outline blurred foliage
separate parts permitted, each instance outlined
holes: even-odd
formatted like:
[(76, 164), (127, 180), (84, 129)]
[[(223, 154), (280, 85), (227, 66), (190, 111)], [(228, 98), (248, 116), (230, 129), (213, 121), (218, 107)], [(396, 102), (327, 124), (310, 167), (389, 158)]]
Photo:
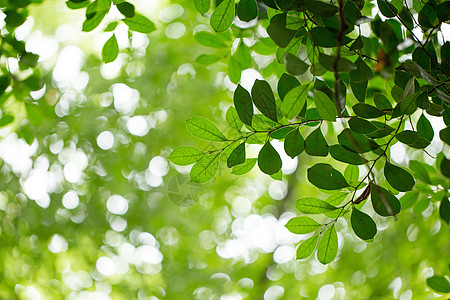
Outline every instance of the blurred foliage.
[[(425, 149), (438, 160), (431, 159), (423, 150), (398, 146), (416, 180), (413, 191), (397, 194), (402, 208), (396, 219), (379, 217), (365, 201), (354, 205), (373, 217), (379, 231), (372, 242), (361, 241), (352, 231), (350, 214), (337, 219), (335, 226), (339, 243), (336, 260), (324, 266), (313, 257), (295, 261), (296, 245), (311, 235), (290, 233), (284, 226), (296, 215), (296, 200), (307, 196), (326, 200), (330, 193), (312, 187), (307, 178), (307, 169), (319, 162), (331, 164), (348, 178), (355, 178), (344, 172), (345, 164), (326, 158), (312, 158), (304, 152), (292, 160), (282, 154), (283, 174), (281, 181), (256, 171), (238, 177), (225, 167), (228, 158), (221, 156), (218, 176), (204, 185), (189, 181), (190, 167), (174, 165), (166, 159), (176, 147), (184, 144), (214, 152), (216, 143), (196, 140), (189, 135), (184, 122), (197, 115), (211, 119), (228, 138), (237, 132), (230, 123), (235, 85), (240, 82), (246, 89), (245, 76), (263, 78), (274, 86), (285, 71), (284, 58), (278, 64), (277, 46), (265, 33), (274, 12), (258, 1), (260, 23), (237, 23), (221, 34), (213, 33), (207, 18), (200, 17), (197, 11), (212, 12), (205, 1), (184, 1), (164, 2), (132, 1), (136, 10), (120, 1), (51, 1), (0, 1), (5, 20), (1, 33), (1, 116), (0, 165), (3, 179), (0, 184), (0, 299), (310, 299), (431, 299), (440, 297), (446, 286), (442, 278), (449, 275), (448, 210), (447, 171), (442, 166), (449, 147), (438, 140)], [(377, 72), (367, 92), (373, 99), (374, 89), (390, 90), (394, 87), (395, 63), (400, 54), (393, 54), (390, 66), (369, 65)], [(143, 15), (157, 30), (151, 32), (127, 20)], [(327, 141), (336, 140), (337, 129), (323, 121), (323, 134)], [(432, 44), (439, 48), (438, 29), (427, 28)], [(102, 18), (90, 33), (82, 32), (88, 20)], [(105, 44), (113, 35), (117, 40), (117, 52), (108, 50)], [(375, 55), (379, 41), (363, 38), (372, 48), (367, 55)], [(244, 19), (254, 19), (252, 11), (243, 12), (238, 5), (236, 12)], [(245, 150), (255, 158), (260, 147), (252, 145)], [(319, 214), (314, 220), (324, 223), (331, 220)], [(427, 113), (434, 126), (445, 126)], [(324, 78), (332, 91), (333, 75)], [(370, 13), (373, 3), (366, 2), (365, 14)], [(358, 103), (356, 97), (347, 93), (351, 104)], [(419, 121), (420, 113), (412, 115), (414, 125)], [(276, 151), (282, 152), (282, 143), (274, 143)], [(294, 73), (303, 67), (294, 59), (295, 64)]]

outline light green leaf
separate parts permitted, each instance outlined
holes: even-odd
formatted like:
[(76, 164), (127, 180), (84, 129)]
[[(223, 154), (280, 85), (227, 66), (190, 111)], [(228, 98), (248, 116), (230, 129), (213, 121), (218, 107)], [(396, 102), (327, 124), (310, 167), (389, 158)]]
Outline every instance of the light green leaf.
[(288, 52), (288, 53), (285, 54), (285, 60), (286, 70), (289, 74), (296, 75), (298, 76), (303, 74), (307, 71), (310, 66), (302, 60), (299, 57)]
[(239, 118), (238, 114), (235, 108), (234, 107), (230, 107), (227, 111), (226, 116), (226, 120), (229, 125), (234, 129), (238, 131), (240, 131), (243, 125), (243, 123)]
[(211, 27), (217, 32), (223, 32), (230, 28), (231, 25), (235, 16), (235, 4), (234, 0), (223, 0), (217, 8), (216, 8), (211, 16), (210, 23)]
[(244, 163), (236, 166), (234, 167), (233, 168), (231, 173), (235, 175), (243, 175), (249, 172), (255, 165), (257, 161), (257, 159), (255, 158), (247, 158)]
[(298, 210), (303, 213), (310, 214), (320, 214), (332, 211), (339, 209), (338, 208), (324, 201), (311, 197), (306, 197), (297, 200), (295, 205), (297, 210)]
[(307, 84), (298, 86), (290, 90), (286, 95), (281, 106), (281, 109), (285, 115), (289, 119), (293, 119), (299, 114), (306, 102), (307, 94), (309, 87), (309, 83)]
[(297, 249), (296, 256), (297, 259), (303, 259), (308, 257), (312, 254), (316, 247), (319, 236), (320, 235), (315, 235), (300, 243)]
[(217, 62), (221, 59), (221, 57), (217, 55), (213, 55), (201, 54), (196, 58), (196, 62), (203, 65), (209, 65), (213, 64)]
[(312, 232), (322, 226), (321, 224), (311, 218), (307, 217), (293, 217), (295, 218), (291, 218), (285, 226), (289, 231), (295, 234), (304, 234)]
[(156, 30), (156, 25), (155, 27), (154, 23), (144, 16), (137, 14), (132, 18), (127, 18), (122, 21), (128, 26), (130, 30), (142, 33), (147, 34), (155, 30)]
[(194, 4), (198, 12), (202, 15), (203, 15), (207, 12), (208, 12), (210, 8), (211, 0), (194, 0)]
[(104, 45), (102, 51), (102, 60), (106, 63), (112, 62), (117, 58), (119, 51), (117, 40), (114, 34), (107, 41)]
[(169, 155), (168, 159), (175, 164), (178, 165), (182, 166), (189, 165), (196, 162), (202, 158), (205, 154), (204, 152), (194, 147), (190, 146), (180, 146), (173, 150), (171, 154)]
[(219, 161), (220, 153), (216, 153), (205, 156), (196, 163), (192, 168), (190, 172), (190, 181), (200, 183), (204, 183), (210, 180), (214, 177), (218, 170), (218, 165)]
[(220, 142), (227, 141), (227, 139), (217, 127), (212, 122), (205, 118), (201, 117), (192, 117), (186, 121), (187, 130), (194, 136), (203, 139), (211, 141), (218, 141)]
[(323, 235), (319, 243), (318, 249), (317, 252), (317, 258), (322, 264), (326, 264), (330, 263), (336, 258), (338, 247), (338, 242), (336, 230), (334, 225), (332, 225)]

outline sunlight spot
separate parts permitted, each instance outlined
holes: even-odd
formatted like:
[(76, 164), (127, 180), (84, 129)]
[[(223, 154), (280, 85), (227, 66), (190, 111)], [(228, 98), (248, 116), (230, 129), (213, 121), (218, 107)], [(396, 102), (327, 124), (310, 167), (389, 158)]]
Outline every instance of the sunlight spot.
[(162, 9), (159, 13), (159, 20), (165, 23), (169, 23), (177, 18), (181, 17), (183, 15), (184, 11), (183, 7), (177, 4), (172, 4)]
[(79, 199), (78, 195), (75, 191), (71, 190), (69, 191), (63, 196), (62, 201), (63, 206), (67, 209), (75, 209), (79, 204)]
[(143, 136), (147, 134), (150, 129), (147, 120), (142, 116), (134, 116), (127, 121), (127, 128), (130, 133), (136, 136)]
[(182, 37), (186, 32), (186, 28), (185, 25), (179, 22), (175, 22), (170, 24), (166, 27), (165, 33), (168, 38), (173, 39), (178, 39)]
[(117, 112), (124, 114), (128, 114), (133, 112), (135, 108), (139, 101), (140, 95), (138, 91), (129, 87), (126, 84), (120, 83), (112, 85), (112, 91), (114, 99), (114, 106)]
[(251, 90), (256, 79), (261, 80), (263, 80), (263, 78), (259, 72), (254, 69), (247, 69), (243, 71), (241, 75), (241, 86), (247, 90), (247, 91), (251, 91)]
[(110, 197), (107, 201), (107, 208), (111, 213), (121, 215), (125, 214), (128, 210), (128, 200), (123, 197), (119, 195), (115, 194)]
[(64, 252), (68, 249), (68, 243), (64, 237), (58, 234), (54, 234), (52, 237), (48, 246), (49, 251), (53, 253), (57, 253)]
[(114, 135), (109, 131), (104, 131), (100, 133), (97, 138), (97, 143), (100, 148), (104, 150), (107, 150), (112, 148), (114, 143)]
[(30, 91), (30, 96), (34, 99), (32, 100), (37, 100), (41, 98), (45, 95), (46, 89), (46, 84), (44, 84), (44, 85), (40, 90), (34, 91)]
[(112, 216), (109, 221), (112, 229), (117, 232), (121, 232), (125, 230), (127, 226), (127, 220), (118, 216)]
[(106, 276), (110, 276), (114, 274), (115, 272), (115, 265), (111, 258), (102, 256), (104, 257), (101, 257), (97, 260), (96, 265), (97, 270), (102, 274)]
[(286, 183), (276, 180), (278, 181), (274, 181), (269, 185), (268, 190), (269, 195), (275, 200), (281, 200), (285, 198), (287, 194), (287, 187)]
[(275, 251), (273, 255), (274, 261), (279, 264), (287, 263), (288, 262), (295, 259), (296, 252), (295, 248), (290, 245), (285, 245), (278, 247)]
[(330, 284), (325, 284), (327, 285), (323, 285), (319, 290), (318, 294), (318, 298), (321, 300), (332, 300), (335, 294), (335, 288), (334, 286)]
[(276, 285), (269, 287), (264, 294), (264, 300), (273, 300), (280, 299), (284, 294), (284, 288), (280, 286)]
[(163, 256), (160, 251), (156, 248), (152, 246), (146, 245), (142, 245), (144, 246), (139, 246), (136, 251), (136, 255), (138, 259), (138, 260), (151, 264), (158, 264), (162, 262), (163, 258)]
[(402, 144), (398, 142), (398, 143), (395, 144), (391, 146), (390, 150), (391, 158), (393, 161), (399, 164), (405, 162), (406, 154), (406, 149), (405, 145)]
[(149, 168), (152, 174), (156, 175), (157, 176), (165, 176), (169, 172), (169, 168), (167, 160), (164, 157), (160, 156), (156, 156), (154, 157), (153, 157), (149, 164)]
[(103, 63), (100, 67), (100, 73), (103, 78), (107, 80), (111, 80), (117, 78), (120, 74), (122, 69), (123, 61), (123, 56), (119, 54), (119, 56), (112, 62), (105, 64)]
[(53, 77), (54, 79), (60, 87), (64, 87), (72, 83), (72, 81), (76, 79), (81, 70), (84, 63), (84, 55), (83, 51), (79, 48), (75, 46), (71, 45), (64, 48), (59, 55), (57, 61), (56, 65), (53, 71)]

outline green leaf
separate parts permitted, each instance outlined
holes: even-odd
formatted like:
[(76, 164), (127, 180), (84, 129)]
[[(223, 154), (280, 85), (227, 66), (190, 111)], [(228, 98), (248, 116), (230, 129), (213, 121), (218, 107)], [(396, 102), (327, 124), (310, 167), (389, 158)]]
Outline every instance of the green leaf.
[(102, 59), (105, 63), (109, 63), (114, 61), (117, 58), (119, 51), (117, 40), (114, 34), (107, 40), (107, 41), (104, 45), (102, 51)]
[(211, 2), (210, 0), (194, 0), (194, 3), (197, 10), (201, 15), (203, 15), (207, 12), (209, 11)]
[(96, 11), (92, 18), (87, 18), (83, 23), (82, 27), (82, 31), (87, 32), (89, 32), (96, 28), (101, 22), (105, 16), (108, 12), (108, 10), (105, 10), (101, 11)]
[(211, 15), (210, 24), (213, 29), (217, 32), (223, 32), (230, 28), (231, 25), (235, 16), (235, 4), (234, 0), (223, 0), (220, 4)]
[(361, 49), (364, 47), (364, 44), (362, 39), (361, 36), (358, 36), (358, 37), (352, 44), (349, 49), (351, 51), (353, 51)]
[(258, 14), (258, 8), (257, 4), (255, 0), (240, 0), (238, 4), (237, 10), (237, 14), (240, 20), (247, 22), (248, 22), (256, 18)]
[(247, 90), (246, 90), (240, 85), (238, 85), (234, 93), (234, 104), (236, 108), (237, 113), (239, 117), (245, 125), (246, 124), (252, 127), (253, 110), (253, 106), (251, 97)]
[(362, 158), (359, 154), (340, 145), (331, 145), (329, 149), (330, 155), (335, 159), (339, 161), (354, 165), (361, 165), (367, 162), (366, 160)]
[(289, 74), (296, 75), (298, 76), (303, 74), (307, 71), (310, 66), (302, 60), (299, 57), (288, 52), (288, 53), (285, 54), (285, 60), (286, 70)]
[[(348, 165), (345, 170), (344, 173), (344, 177), (348, 183), (352, 184), (353, 183), (358, 181), (359, 177), (359, 167), (355, 165)], [(341, 203), (336, 204), (337, 205)], [(328, 199), (327, 201), (329, 202)]]
[(42, 110), (42, 108), (38, 105), (31, 103), (25, 103), (26, 113), (27, 111), (28, 120), (32, 122), (31, 123), (38, 125), (42, 124), (44, 118)]
[(334, 122), (336, 121), (336, 114), (337, 114), (335, 105), (334, 104), (330, 98), (324, 93), (318, 90), (314, 91), (314, 102), (318, 111), (322, 118), (329, 121)]
[(444, 196), (440, 203), (439, 212), (440, 217), (448, 224), (450, 223), (450, 199), (446, 196)]
[(380, 11), (384, 16), (389, 18), (391, 17), (395, 17), (397, 13), (397, 9), (386, 0), (377, 0), (377, 4)]
[(243, 142), (232, 151), (227, 160), (227, 164), (228, 168), (231, 168), (237, 165), (239, 165), (245, 162), (245, 142)]
[(355, 82), (351, 80), (350, 79), (350, 83), (352, 90), (352, 91), (356, 99), (360, 102), (364, 102), (365, 100), (368, 82), (369, 81), (363, 82)]
[(258, 156), (258, 165), (261, 171), (266, 174), (271, 175), (276, 173), (281, 169), (282, 163), (281, 159), (278, 153), (270, 143), (271, 142), (266, 142), (262, 148), (261, 149)]
[(442, 129), (439, 133), (440, 139), (445, 143), (448, 145), (450, 145), (450, 126), (445, 127), (447, 128)]
[(14, 118), (14, 116), (6, 114), (3, 114), (0, 120), (0, 127), (2, 127), (7, 125), (13, 122)]
[(293, 217), (295, 218), (291, 218), (285, 226), (289, 231), (295, 234), (306, 234), (314, 231), (320, 227), (323, 226), (311, 218), (307, 217)]
[(207, 47), (216, 48), (223, 48), (227, 47), (227, 44), (220, 38), (215, 34), (209, 32), (203, 31), (199, 31), (201, 32), (196, 33), (194, 37), (200, 44)]
[(450, 283), (448, 279), (443, 276), (438, 275), (434, 275), (434, 276), (427, 279), (427, 285), (432, 289), (439, 293), (450, 293)]
[(417, 123), (417, 132), (420, 137), (424, 138), (428, 141), (431, 142), (434, 136), (434, 131), (432, 126), (430, 122), (425, 116), (426, 115), (422, 114), (419, 119)]
[(355, 62), (355, 64), (357, 68), (354, 70), (350, 71), (349, 75), (351, 80), (355, 82), (360, 82), (367, 81), (373, 78), (373, 74), (371, 70), (361, 57), (359, 57)]
[(383, 111), (375, 107), (365, 103), (358, 103), (353, 106), (353, 110), (357, 116), (368, 119), (373, 118), (377, 118), (384, 115)]
[(270, 24), (267, 28), (267, 33), (272, 39), (279, 47), (283, 48), (287, 47), (295, 35), (296, 31), (289, 29), (285, 28), (286, 26), (286, 14), (277, 14), (270, 19)]
[(308, 257), (312, 254), (316, 247), (319, 235), (315, 235), (300, 243), (297, 249), (296, 256), (297, 259), (303, 259)]
[(238, 114), (235, 108), (234, 107), (230, 107), (227, 111), (226, 116), (226, 120), (229, 125), (234, 129), (238, 131), (240, 131), (243, 125), (243, 123), (239, 118)]
[(270, 137), (281, 140), (285, 138), (292, 130), (292, 127), (283, 127), (281, 128), (276, 130), (270, 133)]
[(270, 86), (266, 81), (256, 79), (251, 92), (253, 102), (255, 105), (263, 115), (276, 122), (277, 122), (277, 113), (275, 99)]
[(277, 90), (281, 100), (283, 101), (287, 93), (297, 86), (300, 86), (300, 82), (293, 76), (286, 73), (283, 73), (279, 81), (277, 86)]
[[(409, 164), (409, 168), (413, 171), (414, 171), (415, 178), (431, 185), (432, 183), (428, 171), (430, 166), (424, 163), (414, 160), (410, 160)], [(435, 170), (433, 167), (432, 169), (431, 169), (434, 174)]]
[(281, 106), (281, 109), (287, 118), (291, 119), (295, 118), (299, 114), (306, 102), (307, 94), (309, 87), (309, 83), (305, 85), (300, 85), (290, 90), (286, 95)]
[(227, 139), (217, 127), (212, 122), (207, 119), (203, 117), (192, 117), (186, 121), (187, 130), (194, 136), (203, 139), (211, 141), (218, 141), (220, 142), (227, 141)]
[(348, 122), (351, 129), (356, 132), (362, 134), (366, 134), (374, 132), (379, 129), (377, 127), (367, 120), (356, 117), (352, 117)]
[[(336, 58), (335, 56), (326, 55), (321, 52), (319, 52), (319, 62), (326, 70), (335, 72), (334, 71), (334, 65)], [(357, 69), (357, 67), (354, 63), (349, 60), (345, 58), (341, 57), (338, 62), (337, 68), (338, 72), (349, 72)]]
[(417, 142), (417, 141), (419, 138), (419, 136), (417, 132), (409, 130), (405, 130), (397, 134), (396, 135), (397, 140), (407, 145), (412, 145)]
[(292, 130), (285, 138), (284, 144), (284, 148), (287, 155), (293, 158), (297, 156), (303, 152), (305, 147), (305, 142), (298, 128)]
[(327, 190), (335, 190), (343, 188), (350, 186), (349, 185), (341, 173), (335, 169), (329, 164), (319, 163), (308, 169), (307, 174), (308, 180), (314, 185), (319, 188)]
[(332, 262), (336, 258), (338, 247), (338, 240), (336, 230), (333, 224), (323, 235), (319, 243), (317, 253), (317, 259), (323, 264), (327, 264)]
[(156, 30), (156, 25), (155, 27), (154, 23), (144, 16), (137, 14), (135, 14), (135, 16), (131, 18), (127, 18), (122, 21), (128, 26), (130, 30), (146, 34), (150, 33)]
[(116, 21), (114, 22), (112, 22), (107, 25), (104, 30), (105, 32), (109, 32), (114, 31), (118, 24), (118, 22)]
[(255, 158), (247, 158), (244, 163), (236, 166), (234, 167), (233, 168), (231, 173), (235, 175), (243, 175), (249, 172), (255, 165), (257, 161), (257, 159)]
[(377, 228), (375, 223), (371, 217), (364, 213), (360, 211), (354, 207), (352, 211), (351, 220), (351, 222), (352, 228), (356, 235), (363, 240), (368, 240), (373, 239), (377, 232)]
[(374, 102), (377, 108), (378, 108), (381, 110), (388, 109), (392, 109), (392, 106), (388, 98), (382, 94), (380, 93), (375, 93), (374, 96)]
[(450, 178), (450, 160), (445, 157), (443, 157), (443, 158), (440, 165), (440, 169), (442, 174), (447, 177)]
[(306, 197), (298, 200), (297, 200), (295, 205), (297, 210), (303, 213), (310, 214), (320, 214), (332, 211), (339, 209), (338, 208), (324, 201), (314, 198), (310, 197)]
[(196, 163), (192, 168), (190, 172), (190, 182), (204, 183), (210, 180), (214, 177), (218, 170), (218, 168), (220, 153), (216, 153), (205, 156)]
[(418, 96), (420, 92), (418, 92), (408, 96), (401, 102), (400, 109), (403, 114), (410, 115), (414, 113), (417, 110), (416, 99)]
[[(327, 48), (337, 47), (337, 33), (330, 31), (328, 28), (324, 27), (313, 27), (309, 32), (310, 35), (315, 46), (317, 46)], [(344, 45), (350, 42), (352, 40), (346, 36), (344, 36), (342, 40), (342, 44)]]
[(391, 216), (395, 215), (399, 213), (401, 208), (400, 203), (396, 197), (392, 193), (385, 189), (381, 187), (371, 183), (371, 199), (372, 205), (376, 213), (383, 217)]
[(328, 155), (328, 145), (321, 131), (320, 126), (318, 128), (309, 134), (305, 141), (305, 152), (310, 155), (313, 156), (322, 156), (324, 157)]
[(302, 2), (302, 3), (306, 9), (314, 14), (315, 14), (322, 17), (331, 17), (337, 13), (338, 12), (338, 8), (334, 5), (323, 2), (321, 1), (309, 0)]
[(127, 2), (121, 2), (116, 5), (117, 9), (126, 17), (129, 18), (133, 18), (135, 15), (135, 6)]
[(217, 62), (221, 59), (221, 57), (217, 55), (213, 55), (201, 54), (203, 55), (199, 55), (196, 59), (196, 62), (203, 65), (209, 65), (213, 64)]
[(177, 165), (184, 166), (192, 164), (200, 160), (205, 154), (204, 152), (194, 147), (190, 146), (180, 146), (173, 150), (171, 154), (169, 155), (168, 159), (173, 163)]
[(415, 183), (413, 176), (407, 171), (388, 162), (386, 162), (384, 169), (384, 174), (386, 178), (390, 185), (396, 189), (396, 190), (404, 192), (412, 190)]
[(372, 140), (361, 134), (359, 134), (350, 129), (346, 128), (338, 136), (339, 144), (351, 150), (359, 153), (363, 153), (367, 152), (372, 151), (379, 148), (378, 144)]

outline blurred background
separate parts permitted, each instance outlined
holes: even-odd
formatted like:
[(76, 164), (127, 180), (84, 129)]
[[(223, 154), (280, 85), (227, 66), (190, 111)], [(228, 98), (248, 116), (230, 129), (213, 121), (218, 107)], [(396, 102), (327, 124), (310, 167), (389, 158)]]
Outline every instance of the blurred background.
[[(101, 48), (111, 34), (103, 32), (106, 22), (91, 33), (82, 33), (83, 11), (70, 11), (63, 0), (48, 0), (32, 6), (29, 18), (16, 32), (16, 39), (26, 41), (26, 50), (40, 55), (38, 64), (45, 79), (44, 88), (22, 96), (39, 104), (35, 110), (26, 112), (20, 99), (8, 99), (6, 108), (15, 114), (14, 122), (0, 129), (0, 299), (315, 299), (432, 299), (440, 297), (426, 287), (426, 278), (434, 274), (448, 274), (449, 228), (439, 217), (436, 203), (427, 198), (426, 191), (417, 194), (418, 205), (402, 211), (397, 219), (375, 217), (379, 231), (373, 243), (367, 243), (355, 237), (349, 225), (349, 218), (342, 218), (337, 224), (339, 243), (338, 259), (325, 267), (313, 257), (295, 261), (296, 244), (309, 236), (292, 234), (284, 226), (290, 218), (297, 215), (293, 203), (303, 195), (325, 196), (307, 182), (305, 170), (315, 163), (311, 158), (300, 156), (294, 160), (283, 156), (283, 181), (277, 181), (255, 169), (245, 176), (234, 176), (222, 162), (218, 176), (208, 184), (198, 185), (188, 182), (189, 167), (179, 167), (168, 162), (167, 157), (179, 145), (192, 145), (203, 149), (214, 146), (190, 136), (185, 127), (185, 120), (195, 115), (203, 116), (213, 121), (226, 133), (225, 112), (232, 104), (232, 92), (236, 86), (228, 79), (226, 64), (221, 63), (205, 66), (194, 62), (200, 54), (219, 53), (198, 43), (194, 36), (197, 31), (211, 31), (207, 19), (198, 14), (191, 1), (133, 1), (138, 11), (155, 22), (158, 30), (148, 35), (128, 32), (126, 25), (120, 24), (114, 29), (121, 51), (117, 60), (108, 64), (101, 63)], [(268, 72), (266, 67), (275, 59), (253, 52), (252, 57), (259, 63), (242, 73), (242, 84), (248, 88), (256, 78), (268, 78), (273, 81), (279, 67), (275, 63)], [(422, 151), (406, 152), (396, 159), (424, 159)], [(113, 9), (106, 18), (120, 18), (119, 12)], [(12, 71), (18, 66), (11, 58), (7, 63)], [(230, 55), (228, 46), (222, 56)], [(256, 157), (256, 150), (248, 156)]]

